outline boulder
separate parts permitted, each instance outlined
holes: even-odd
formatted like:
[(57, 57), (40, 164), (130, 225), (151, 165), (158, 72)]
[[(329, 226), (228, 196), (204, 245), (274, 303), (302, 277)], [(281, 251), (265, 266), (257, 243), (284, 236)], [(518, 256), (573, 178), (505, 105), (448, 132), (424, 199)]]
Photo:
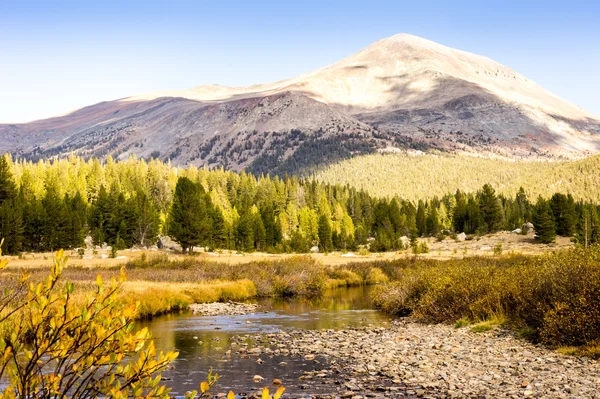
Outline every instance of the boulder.
[(522, 231), (523, 231), (527, 233), (534, 230), (534, 225), (530, 222), (525, 222), (527, 223), (523, 224), (522, 229), (521, 227)]
[(511, 232), (516, 234), (520, 234), (522, 233), (522, 229), (520, 228), (516, 228), (518, 229), (515, 229)]
[(158, 244), (157, 245), (159, 249), (167, 249), (175, 251), (181, 251), (182, 249), (181, 245), (180, 245), (167, 236), (160, 236), (158, 240)]
[(409, 248), (410, 244), (410, 240), (407, 236), (403, 236), (399, 238), (400, 243), (402, 244), (402, 248)]
[(456, 239), (457, 241), (461, 241), (461, 242), (466, 240), (467, 236), (464, 232), (460, 232), (462, 233), (457, 234)]
[(310, 252), (313, 253), (319, 253), (319, 249), (318, 246), (314, 246), (310, 248)]
[(89, 249), (93, 249), (94, 248), (93, 244), (93, 240), (91, 236), (89, 235), (87, 236), (86, 236), (84, 240), (85, 248)]

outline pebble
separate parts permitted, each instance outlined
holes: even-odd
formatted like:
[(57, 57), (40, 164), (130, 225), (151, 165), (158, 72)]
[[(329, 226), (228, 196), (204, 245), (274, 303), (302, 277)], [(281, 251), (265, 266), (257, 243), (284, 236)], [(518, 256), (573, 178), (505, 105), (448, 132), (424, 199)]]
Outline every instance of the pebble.
[[(313, 361), (315, 370), (306, 372), (300, 377), (298, 387), (310, 393), (312, 386), (306, 383), (331, 387), (331, 393), (308, 396), (315, 398), (428, 398), (444, 399), (499, 398), (541, 398), (600, 399), (600, 362), (588, 358), (567, 356), (522, 340), (509, 331), (498, 329), (482, 333), (472, 333), (469, 328), (456, 329), (447, 325), (426, 325), (404, 319), (393, 322), (390, 327), (372, 327), (336, 330), (295, 330), (270, 334), (261, 338), (261, 353), (277, 350), (284, 356), (301, 357), (307, 360), (327, 360), (328, 369), (323, 370)], [(255, 382), (263, 378), (255, 375)]]

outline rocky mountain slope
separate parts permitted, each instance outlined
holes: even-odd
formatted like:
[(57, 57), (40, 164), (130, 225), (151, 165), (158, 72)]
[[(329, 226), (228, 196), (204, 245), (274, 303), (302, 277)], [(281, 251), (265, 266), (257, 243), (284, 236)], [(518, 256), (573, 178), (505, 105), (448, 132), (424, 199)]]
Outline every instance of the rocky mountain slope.
[(434, 148), (456, 152), (494, 153), (514, 157), (578, 158), (600, 152), (600, 119), (557, 97), (521, 75), (487, 58), (452, 49), (417, 37), (401, 34), (382, 40), (335, 64), (295, 78), (274, 83), (240, 88), (216, 86), (201, 86), (186, 90), (151, 93), (94, 105), (61, 117), (17, 125), (0, 125), (0, 152), (8, 151), (32, 158), (76, 153), (81, 155), (126, 157), (132, 154), (172, 160), (175, 164), (221, 166), (258, 172), (289, 172), (361, 154), (400, 148)]

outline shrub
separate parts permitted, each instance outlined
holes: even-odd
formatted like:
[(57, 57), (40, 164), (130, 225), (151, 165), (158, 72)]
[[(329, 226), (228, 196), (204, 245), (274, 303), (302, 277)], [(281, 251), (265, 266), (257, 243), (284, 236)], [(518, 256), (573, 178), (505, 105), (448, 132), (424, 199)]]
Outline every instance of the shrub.
[(493, 248), (493, 252), (495, 256), (498, 256), (502, 254), (503, 250), (503, 244), (501, 243), (497, 243)]
[[(160, 377), (156, 378), (177, 356), (176, 352), (157, 353), (147, 328), (136, 332), (132, 328), (137, 308), (133, 305), (124, 305), (116, 299), (120, 284), (115, 278), (107, 287), (99, 276), (94, 290), (78, 302), (74, 298), (74, 283), (67, 282), (61, 287), (58, 283), (67, 260), (61, 251), (56, 254), (50, 273), (42, 282), (28, 284), (28, 277), (25, 273), (13, 288), (7, 291), (0, 304), (2, 311), (1, 324), (10, 325), (10, 332), (0, 339), (0, 376), (7, 376), (8, 380), (1, 396), (5, 398), (62, 397), (68, 392), (70, 397), (76, 398), (99, 397), (168, 397), (168, 390), (160, 384)], [(0, 267), (6, 267), (6, 261), (2, 261)]]
[(388, 312), (403, 315), (412, 314), (415, 318), (428, 322), (446, 322), (455, 323), (462, 319), (487, 321), (505, 319), (507, 324), (521, 331), (526, 331), (529, 338), (553, 346), (578, 346), (600, 341), (600, 248), (576, 249), (561, 251), (537, 257), (526, 257), (519, 255), (512, 255), (501, 258), (474, 257), (461, 260), (440, 261), (417, 259), (411, 262), (391, 262), (397, 269), (394, 283), (377, 289), (374, 294), (375, 304)]

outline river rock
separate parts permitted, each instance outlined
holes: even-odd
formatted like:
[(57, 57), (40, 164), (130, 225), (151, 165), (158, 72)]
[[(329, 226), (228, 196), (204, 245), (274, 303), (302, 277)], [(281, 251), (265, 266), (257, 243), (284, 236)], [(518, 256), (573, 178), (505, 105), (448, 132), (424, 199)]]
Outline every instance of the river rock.
[(332, 390), (329, 397), (432, 398), (543, 398), (600, 399), (600, 362), (586, 358), (565, 356), (518, 338), (511, 332), (499, 329), (483, 333), (472, 333), (469, 328), (458, 329), (445, 325), (426, 325), (404, 320), (394, 322), (389, 328), (371, 327), (340, 330), (295, 330), (274, 334), (264, 337), (272, 347), (286, 346), (291, 356), (301, 356), (305, 359), (316, 354), (329, 360), (329, 374), (319, 370), (305, 372), (300, 378), (299, 388), (309, 391), (313, 388), (305, 382), (312, 381), (316, 386), (330, 386)]
[(251, 313), (255, 311), (259, 305), (253, 304), (230, 302), (214, 302), (216, 303), (192, 304), (189, 307), (194, 314), (199, 314), (207, 316), (232, 315), (241, 315)]

